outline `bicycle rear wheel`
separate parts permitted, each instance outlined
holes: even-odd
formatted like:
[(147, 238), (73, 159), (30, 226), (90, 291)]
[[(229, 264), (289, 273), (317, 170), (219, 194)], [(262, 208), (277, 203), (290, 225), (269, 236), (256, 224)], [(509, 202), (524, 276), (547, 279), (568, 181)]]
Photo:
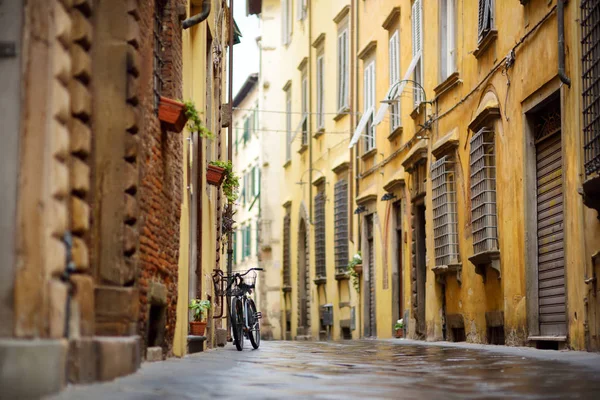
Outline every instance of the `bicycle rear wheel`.
[(243, 304), (241, 299), (234, 297), (231, 301), (231, 306), (230, 313), (231, 323), (235, 345), (238, 351), (242, 351), (244, 342), (244, 319)]
[(249, 323), (248, 335), (250, 341), (254, 349), (258, 349), (260, 345), (260, 322), (254, 301), (252, 299), (248, 299), (246, 303), (247, 305), (247, 311)]

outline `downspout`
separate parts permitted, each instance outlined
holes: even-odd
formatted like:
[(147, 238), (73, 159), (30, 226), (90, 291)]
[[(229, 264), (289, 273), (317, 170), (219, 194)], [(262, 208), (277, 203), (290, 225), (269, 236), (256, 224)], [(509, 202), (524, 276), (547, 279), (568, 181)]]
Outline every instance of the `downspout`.
[(202, 9), (201, 13), (195, 15), (183, 21), (182, 25), (183, 29), (187, 29), (193, 26), (198, 24), (206, 19), (210, 13), (211, 9), (211, 0), (204, 0), (202, 5)]
[(312, 59), (312, 24), (311, 1), (307, 1), (308, 34), (308, 61), (307, 65), (308, 89), (308, 96), (309, 106), (308, 104), (309, 115), (307, 118), (308, 132), (309, 154), (309, 219), (310, 225), (313, 225), (313, 199), (312, 195), (313, 169), (313, 157), (312, 134), (312, 114), (309, 112), (312, 111), (312, 77), (311, 73)]
[[(354, 103), (352, 120), (355, 122), (358, 115), (356, 114), (359, 108), (359, 94), (358, 96), (359, 75), (356, 66), (357, 63), (356, 56), (359, 43), (359, 28), (360, 14), (357, 9), (358, 8), (358, 4), (356, 0), (352, 0), (353, 4), (351, 8), (352, 12), (356, 11), (356, 23), (354, 28), (355, 34), (354, 46), (351, 50), (352, 54), (352, 58), (351, 62), (353, 67), (352, 73), (354, 74)], [(358, 196), (360, 187), (359, 182), (358, 142), (352, 150), (354, 156), (355, 170), (354, 168), (355, 180), (355, 197)], [(361, 300), (361, 291), (358, 292), (358, 314), (359, 316), (357, 326), (358, 326), (359, 338), (362, 338), (364, 334), (363, 313), (363, 303)], [(358, 213), (357, 222), (357, 247), (358, 251), (362, 251), (361, 215)], [(359, 286), (361, 282), (359, 279)]]
[[(353, 163), (353, 153), (354, 149), (349, 149), (349, 168), (348, 175), (349, 187), (348, 200), (349, 204), (348, 208), (349, 212), (348, 220), (349, 218), (348, 240), (354, 243), (354, 216), (353, 212), (354, 198), (354, 185), (351, 184), (355, 169)], [(350, 69), (351, 73), (354, 73), (355, 61), (354, 57), (352, 56), (354, 47), (354, 36), (355, 26), (354, 22), (355, 14), (355, 0), (351, 0), (350, 15)], [(350, 97), (349, 102), (350, 114), (349, 125), (350, 138), (352, 137), (353, 129), (355, 125), (355, 109), (354, 105), (355, 93), (355, 88), (354, 79), (350, 78)]]
[[(233, 65), (234, 52), (233, 45), (233, 29), (234, 31), (233, 18), (234, 14), (233, 12), (234, 0), (230, 0), (229, 31), (229, 57), (228, 80), (228, 97), (230, 121), (228, 128), (228, 147), (227, 152), (229, 161), (233, 162), (233, 126), (232, 115), (233, 99), (232, 95)], [(233, 234), (230, 230), (228, 233), (227, 256), (227, 271), (228, 275), (232, 273), (233, 253), (232, 241), (233, 239)]]
[(558, 0), (557, 5), (558, 31), (558, 75), (562, 83), (566, 84), (570, 89), (571, 85), (571, 80), (567, 76), (565, 70), (565, 51), (564, 28), (564, 5), (566, 0)]

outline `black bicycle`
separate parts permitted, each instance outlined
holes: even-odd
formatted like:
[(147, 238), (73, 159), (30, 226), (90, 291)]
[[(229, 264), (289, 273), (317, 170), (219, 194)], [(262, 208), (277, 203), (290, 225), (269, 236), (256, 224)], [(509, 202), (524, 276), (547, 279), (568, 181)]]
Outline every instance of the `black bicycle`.
[(234, 342), (238, 351), (243, 351), (244, 339), (247, 337), (250, 341), (254, 349), (258, 349), (260, 345), (260, 320), (262, 317), (262, 313), (257, 311), (256, 306), (250, 295), (255, 287), (257, 275), (255, 271), (263, 271), (263, 268), (252, 268), (243, 273), (235, 273), (229, 276), (225, 276), (220, 273), (220, 279), (227, 286), (222, 291), (224, 295), (231, 298), (230, 309), (229, 313)]

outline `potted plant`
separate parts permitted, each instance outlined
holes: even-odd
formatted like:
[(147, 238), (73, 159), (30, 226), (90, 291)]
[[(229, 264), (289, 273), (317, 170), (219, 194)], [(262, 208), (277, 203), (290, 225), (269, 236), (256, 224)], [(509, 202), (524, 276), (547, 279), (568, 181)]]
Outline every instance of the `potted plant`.
[(210, 309), (211, 305), (210, 301), (208, 300), (192, 299), (189, 305), (189, 309), (192, 310), (194, 320), (190, 322), (190, 334), (196, 336), (202, 336), (204, 335), (207, 322), (203, 320), (205, 312)]
[(158, 114), (159, 119), (167, 129), (178, 133), (182, 131), (188, 119), (184, 103), (161, 96), (160, 99)]
[(234, 203), (238, 197), (238, 192), (240, 184), (239, 181), (239, 177), (233, 170), (231, 161), (224, 161), (216, 160), (209, 163), (207, 171), (207, 182), (216, 186), (222, 185), (223, 191), (224, 194), (230, 203)]
[(394, 328), (394, 329), (396, 333), (396, 338), (402, 338), (404, 335), (404, 328), (403, 319), (400, 319), (395, 323)]
[(194, 103), (191, 101), (185, 101), (183, 104), (186, 116), (188, 120), (188, 129), (192, 132), (197, 132), (200, 137), (204, 137), (210, 139), (214, 139), (214, 134), (204, 126), (200, 118), (200, 114), (197, 110)]
[(348, 269), (352, 280), (353, 287), (356, 289), (357, 293), (360, 293), (360, 276), (362, 273), (362, 258), (360, 250), (358, 253), (354, 255), (348, 265)]

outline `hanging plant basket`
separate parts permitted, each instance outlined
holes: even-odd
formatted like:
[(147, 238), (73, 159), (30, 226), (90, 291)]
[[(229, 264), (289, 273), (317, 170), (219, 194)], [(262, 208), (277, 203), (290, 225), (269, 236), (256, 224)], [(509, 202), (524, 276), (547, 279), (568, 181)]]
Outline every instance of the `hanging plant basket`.
[(207, 183), (216, 186), (220, 186), (223, 181), (225, 177), (225, 169), (212, 164), (209, 164), (207, 168), (206, 177)]
[(178, 133), (182, 131), (188, 119), (186, 115), (184, 103), (179, 102), (162, 96), (160, 99), (158, 115), (159, 119), (166, 129)]
[(189, 321), (190, 327), (190, 334), (194, 336), (204, 336), (205, 330), (207, 323), (206, 321), (198, 322), (200, 321), (191, 321), (190, 323)]

